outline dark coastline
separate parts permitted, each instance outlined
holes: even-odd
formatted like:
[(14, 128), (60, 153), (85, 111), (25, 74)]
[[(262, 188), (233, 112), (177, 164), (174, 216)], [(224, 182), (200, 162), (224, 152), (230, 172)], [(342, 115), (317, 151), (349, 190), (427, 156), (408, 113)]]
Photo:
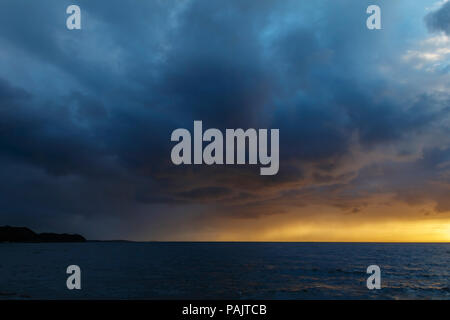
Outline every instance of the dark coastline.
[(82, 236), (78, 234), (73, 234), (41, 233), (37, 233), (26, 227), (22, 227), (0, 226), (0, 242), (19, 243), (37, 243), (60, 242), (86, 242), (86, 239)]

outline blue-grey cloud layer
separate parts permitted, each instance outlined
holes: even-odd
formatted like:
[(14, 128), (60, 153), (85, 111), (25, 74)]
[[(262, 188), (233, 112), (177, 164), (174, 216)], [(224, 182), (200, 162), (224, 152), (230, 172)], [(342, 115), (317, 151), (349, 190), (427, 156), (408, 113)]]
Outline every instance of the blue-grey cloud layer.
[[(339, 1), (128, 1), (78, 1), (82, 11), (82, 31), (65, 30), (65, 10), (69, 1), (48, 1), (31, 2), (25, 1), (3, 1), (0, 7), (0, 214), (4, 222), (32, 224), (38, 228), (67, 227), (94, 234), (90, 227), (95, 220), (109, 226), (99, 236), (126, 235), (137, 225), (144, 224), (156, 234), (173, 231), (158, 229), (159, 221), (169, 219), (176, 220), (205, 210), (211, 215), (255, 216), (283, 212), (283, 206), (326, 203), (357, 212), (372, 194), (390, 192), (401, 201), (411, 201), (413, 184), (426, 200), (435, 201), (437, 210), (444, 213), (450, 209), (443, 187), (423, 190), (432, 181), (447, 185), (448, 141), (432, 139), (448, 133), (449, 98), (448, 72), (437, 74), (410, 66), (401, 59), (410, 44), (427, 38), (426, 26), (433, 31), (448, 31), (448, 1), (440, 9), (427, 15), (424, 9), (433, 1), (421, 1), (421, 6), (393, 5), (390, 1), (380, 2), (383, 10), (383, 31), (369, 31), (365, 27), (367, 1)], [(191, 128), (194, 120), (202, 120), (206, 127), (229, 128), (246, 127), (281, 128), (281, 166), (278, 176), (260, 177), (256, 168), (174, 167), (170, 162), (170, 132), (179, 127)], [(378, 188), (373, 188), (374, 173), (382, 167), (393, 171), (388, 176), (377, 176)], [(446, 90), (436, 90), (436, 78)], [(368, 161), (363, 154), (373, 154)]]
[(450, 2), (446, 1), (442, 6), (442, 7), (426, 16), (426, 22), (429, 28), (433, 31), (444, 31), (448, 36), (450, 33)]

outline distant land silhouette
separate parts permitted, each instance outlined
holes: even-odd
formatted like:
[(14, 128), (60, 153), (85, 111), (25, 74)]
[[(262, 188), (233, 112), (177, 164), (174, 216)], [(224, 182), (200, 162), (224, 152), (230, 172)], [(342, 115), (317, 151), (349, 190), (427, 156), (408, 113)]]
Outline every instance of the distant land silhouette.
[(0, 242), (27, 242), (31, 243), (48, 242), (85, 242), (86, 240), (83, 236), (76, 234), (66, 234), (46, 233), (42, 233), (38, 234), (28, 228), (23, 227), (0, 226)]

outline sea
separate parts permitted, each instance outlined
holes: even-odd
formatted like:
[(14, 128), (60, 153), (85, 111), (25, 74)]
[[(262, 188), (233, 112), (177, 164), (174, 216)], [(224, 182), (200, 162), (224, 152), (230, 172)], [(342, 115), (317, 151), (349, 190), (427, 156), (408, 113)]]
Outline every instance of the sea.
[[(0, 243), (0, 299), (230, 299), (450, 299), (450, 243), (268, 243), (222, 242), (88, 242), (84, 243)], [(81, 271), (81, 290), (69, 290), (65, 284), (69, 276), (66, 272), (69, 265), (78, 265)], [(372, 264), (380, 267), (381, 289), (369, 290), (366, 284), (369, 275), (366, 268)]]

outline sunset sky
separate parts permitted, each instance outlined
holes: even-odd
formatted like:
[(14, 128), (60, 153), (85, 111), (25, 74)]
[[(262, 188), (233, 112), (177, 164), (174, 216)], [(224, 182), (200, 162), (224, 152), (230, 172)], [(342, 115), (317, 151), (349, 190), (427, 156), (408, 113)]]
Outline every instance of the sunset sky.
[[(110, 1), (87, 0), (1, 0), (0, 5), (0, 225), (26, 226), (38, 231), (80, 233), (90, 239), (246, 241), (450, 241), (450, 1), (422, 0), (324, 0), (148, 0)], [(193, 129), (193, 120), (202, 120), (204, 128), (278, 128), (280, 132), (280, 169), (276, 176), (260, 176), (258, 166), (175, 166), (170, 160), (171, 132), (177, 128)], [(66, 6), (75, 3), (81, 7), (82, 30), (66, 29)], [(366, 29), (366, 8), (373, 3), (381, 6), (382, 30)]]

